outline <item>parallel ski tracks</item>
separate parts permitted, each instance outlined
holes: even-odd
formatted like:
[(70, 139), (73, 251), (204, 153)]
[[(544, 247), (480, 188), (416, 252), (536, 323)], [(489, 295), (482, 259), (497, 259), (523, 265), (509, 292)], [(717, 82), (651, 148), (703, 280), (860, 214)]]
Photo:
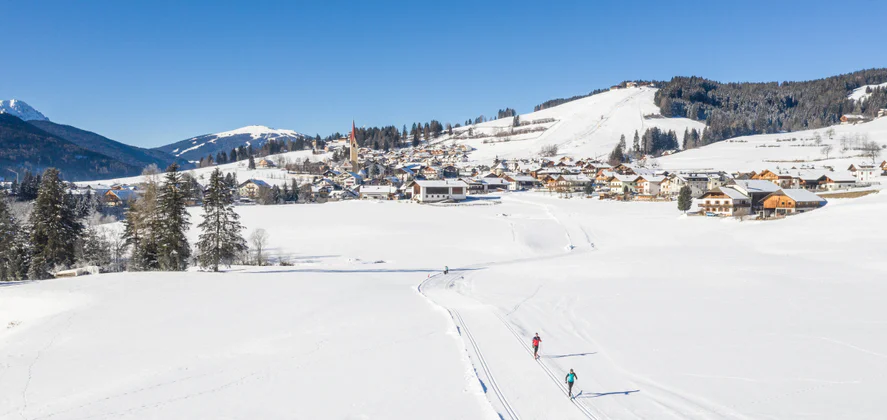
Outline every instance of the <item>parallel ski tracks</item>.
[[(554, 374), (551, 369), (540, 360), (535, 360), (538, 364), (561, 391), (566, 395), (568, 395), (568, 389), (561, 381), (558, 376)], [(533, 355), (533, 351), (507, 321), (498, 314), (495, 314), (517, 340), (520, 344), (527, 352), (531, 356)], [(572, 397), (570, 400), (587, 418), (594, 420), (599, 420), (590, 410), (589, 408)]]
[(484, 372), (489, 383), (489, 386), (497, 397), (506, 413), (513, 420), (519, 420), (519, 416), (509, 402), (500, 388), (485, 359), (473, 335), (459, 312), (448, 308), (451, 318), (461, 326), (461, 331), (465, 333), (463, 336), (467, 338), (468, 343), (472, 346), (477, 357), (479, 365)]

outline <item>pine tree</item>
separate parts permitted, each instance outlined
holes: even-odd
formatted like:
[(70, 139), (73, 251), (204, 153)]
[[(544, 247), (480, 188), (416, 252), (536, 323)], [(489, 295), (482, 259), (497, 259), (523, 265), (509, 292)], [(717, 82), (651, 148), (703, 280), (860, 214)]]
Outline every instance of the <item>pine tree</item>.
[(124, 226), (124, 238), (127, 247), (131, 248), (131, 256), (126, 269), (133, 271), (155, 270), (159, 268), (158, 261), (158, 233), (155, 229), (159, 222), (157, 199), (158, 189), (157, 177), (159, 171), (156, 165), (151, 165), (142, 172), (144, 181), (141, 186), (141, 195), (131, 203), (125, 215)]
[(30, 242), (33, 249), (33, 255), (28, 275), (31, 279), (46, 279), (51, 277), (51, 272), (57, 268), (67, 267), (73, 264), (75, 256), (75, 244), (83, 228), (81, 224), (76, 218), (74, 208), (67, 198), (64, 184), (59, 177), (59, 171), (54, 168), (49, 168), (44, 172), (30, 221), (32, 228)]
[(190, 246), (187, 240), (186, 233), (190, 225), (188, 213), (186, 207), (186, 195), (183, 190), (182, 179), (178, 169), (178, 165), (174, 163), (167, 170), (164, 185), (160, 188), (157, 200), (157, 210), (158, 218), (154, 229), (157, 233), (158, 240), (157, 245), (158, 251), (157, 255), (158, 269), (168, 271), (181, 271), (187, 268), (189, 258), (191, 254)]
[(14, 264), (15, 256), (15, 250), (13, 245), (15, 242), (17, 233), (20, 229), (19, 224), (10, 211), (8, 201), (4, 193), (0, 193), (0, 245), (0, 277), (0, 281), (8, 281), (17, 280), (18, 278), (15, 274)]
[(679, 190), (678, 203), (678, 210), (685, 212), (691, 209), (692, 205), (692, 192), (689, 186), (684, 186)]
[(248, 161), (248, 169), (251, 170), (255, 170), (256, 168), (256, 166), (255, 161), (253, 155), (250, 155)]
[(245, 239), (241, 236), (242, 226), (239, 220), (239, 216), (234, 210), (234, 198), (231, 190), (223, 178), (221, 173), (217, 168), (211, 175), (203, 206), (205, 213), (204, 220), (198, 226), (201, 230), (197, 246), (199, 251), (198, 262), (202, 268), (210, 268), (217, 272), (220, 264), (230, 266), (236, 257), (248, 249)]

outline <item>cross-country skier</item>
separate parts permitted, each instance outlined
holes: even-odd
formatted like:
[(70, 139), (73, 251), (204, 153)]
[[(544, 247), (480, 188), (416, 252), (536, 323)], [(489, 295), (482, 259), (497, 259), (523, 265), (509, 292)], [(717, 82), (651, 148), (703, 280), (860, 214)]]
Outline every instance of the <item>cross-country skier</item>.
[(538, 354), (538, 350), (541, 343), (541, 339), (538, 333), (536, 333), (536, 334), (532, 340), (532, 344), (534, 351), (534, 359), (538, 359), (539, 358)]
[(572, 398), (572, 388), (574, 384), (574, 383), (578, 378), (578, 376), (574, 373), (573, 369), (570, 369), (570, 372), (566, 375), (565, 380), (568, 386), (568, 389), (569, 397)]
[(445, 266), (444, 273), (445, 275), (448, 274), (449, 271), (448, 266)]

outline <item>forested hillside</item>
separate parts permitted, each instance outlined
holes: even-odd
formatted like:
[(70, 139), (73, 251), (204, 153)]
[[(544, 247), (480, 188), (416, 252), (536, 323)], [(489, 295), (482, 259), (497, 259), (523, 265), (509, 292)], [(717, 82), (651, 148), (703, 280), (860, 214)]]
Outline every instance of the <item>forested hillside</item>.
[(42, 130), (12, 115), (0, 113), (0, 170), (4, 173), (3, 177), (15, 179), (16, 175), (8, 171), (23, 172), (24, 169), (38, 174), (48, 167), (55, 167), (61, 170), (63, 177), (67, 180), (106, 178), (131, 175), (139, 172), (143, 168), (125, 164), (109, 157), (83, 148), (71, 142)]
[(701, 145), (739, 136), (820, 128), (838, 123), (843, 114), (862, 114), (874, 118), (880, 108), (887, 108), (887, 89), (874, 89), (865, 101), (855, 101), (847, 97), (853, 90), (862, 86), (887, 82), (887, 69), (870, 69), (816, 80), (799, 82), (739, 83), (722, 83), (698, 77), (676, 77), (661, 86), (654, 99), (665, 117), (683, 117), (706, 122), (707, 127), (702, 137)]

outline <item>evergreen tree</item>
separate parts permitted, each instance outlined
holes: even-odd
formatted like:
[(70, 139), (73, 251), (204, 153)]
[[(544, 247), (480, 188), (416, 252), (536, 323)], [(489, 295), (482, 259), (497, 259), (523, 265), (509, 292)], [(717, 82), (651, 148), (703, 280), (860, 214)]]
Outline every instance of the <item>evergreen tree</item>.
[(520, 119), (519, 115), (514, 115), (512, 123), (512, 127), (519, 127), (520, 125)]
[(94, 227), (90, 226), (85, 229), (83, 234), (78, 242), (77, 251), (77, 261), (85, 265), (96, 266), (100, 267), (102, 270), (107, 271), (111, 264), (111, 243)]
[(189, 258), (191, 254), (190, 246), (187, 240), (186, 233), (190, 225), (186, 204), (187, 196), (183, 190), (182, 179), (178, 169), (178, 165), (174, 163), (167, 170), (164, 184), (159, 191), (157, 201), (157, 209), (158, 219), (154, 229), (157, 233), (158, 240), (157, 245), (158, 250), (157, 259), (159, 269), (167, 271), (181, 271), (187, 268)]
[(159, 223), (157, 199), (158, 189), (157, 180), (158, 170), (155, 164), (146, 168), (142, 174), (145, 180), (141, 186), (141, 195), (131, 203), (125, 215), (124, 226), (124, 238), (127, 247), (131, 248), (131, 255), (127, 269), (133, 271), (155, 270), (159, 268), (158, 261), (158, 232), (156, 228)]
[(250, 155), (248, 161), (248, 169), (251, 170), (255, 170), (256, 168), (256, 166), (255, 161), (253, 155)]
[(690, 186), (685, 186), (680, 189), (678, 199), (678, 210), (685, 212), (691, 209), (692, 205), (692, 192)]
[(57, 268), (68, 267), (74, 263), (75, 253), (75, 244), (83, 228), (77, 219), (72, 204), (67, 198), (64, 184), (59, 177), (59, 171), (54, 168), (49, 168), (44, 172), (30, 221), (32, 228), (30, 242), (33, 249), (33, 254), (28, 276), (32, 279), (46, 279), (51, 277), (51, 272)]
[(18, 222), (10, 211), (8, 201), (4, 193), (0, 193), (0, 245), (0, 277), (0, 281), (10, 281), (19, 279), (14, 268), (15, 254), (15, 248), (13, 245), (16, 240), (17, 233), (21, 228)]
[(223, 264), (229, 266), (239, 254), (245, 252), (248, 248), (245, 240), (241, 234), (243, 228), (239, 220), (239, 216), (234, 210), (234, 197), (231, 190), (223, 178), (221, 173), (217, 168), (211, 175), (205, 196), (203, 206), (205, 213), (204, 220), (198, 226), (201, 231), (197, 245), (199, 250), (198, 263), (203, 268), (210, 268), (214, 271), (218, 271), (219, 265)]
[(640, 157), (640, 140), (639, 135), (637, 129), (634, 134), (633, 142), (632, 151), (636, 158)]

